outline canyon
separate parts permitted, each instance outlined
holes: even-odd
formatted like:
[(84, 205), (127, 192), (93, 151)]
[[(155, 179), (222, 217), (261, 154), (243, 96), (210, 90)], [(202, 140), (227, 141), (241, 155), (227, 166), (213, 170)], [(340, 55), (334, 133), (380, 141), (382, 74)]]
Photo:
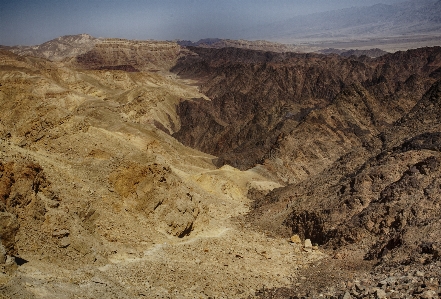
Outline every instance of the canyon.
[[(171, 42), (100, 39), (85, 35), (65, 36), (34, 47), (1, 47), (0, 59), (0, 298), (223, 298), (378, 297), (433, 296), (440, 296), (440, 161), (441, 47), (436, 46), (389, 53), (374, 50), (357, 55), (291, 52), (276, 44), (238, 41), (208, 41), (200, 45)], [(398, 277), (398, 273), (413, 283), (404, 291), (398, 284), (378, 283), (385, 277)], [(379, 53), (370, 58), (366, 53)]]

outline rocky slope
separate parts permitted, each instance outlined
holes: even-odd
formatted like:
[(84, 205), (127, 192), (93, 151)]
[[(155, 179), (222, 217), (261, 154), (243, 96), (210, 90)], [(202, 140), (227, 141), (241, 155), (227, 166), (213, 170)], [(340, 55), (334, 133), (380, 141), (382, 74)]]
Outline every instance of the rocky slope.
[(95, 41), (83, 49), (79, 37), (53, 40), (53, 45), (69, 39), (72, 50), (57, 46), (50, 51), (15, 54), (10, 51), (0, 51), (0, 181), (0, 297), (13, 298), (215, 298), (240, 298), (345, 297), (407, 297), (435, 298), (439, 295), (440, 163), (441, 47), (432, 47), (387, 54), (377, 58), (313, 54), (279, 53), (233, 48), (180, 47), (177, 43), (112, 39)]
[(178, 108), (182, 126), (180, 130), (173, 135), (183, 143), (218, 156), (220, 166), (224, 163), (245, 169), (263, 161), (278, 174), (279, 178), (285, 181), (296, 181), (323, 170), (354, 146), (367, 145), (371, 137), (383, 130), (411, 109), (422, 95), (435, 80), (441, 63), (440, 48), (434, 47), (386, 55), (376, 59), (305, 54), (286, 53), (282, 54), (234, 49), (209, 49), (191, 48), (195, 55), (182, 58), (173, 70), (179, 75), (203, 80), (201, 88), (213, 101), (194, 100), (182, 101)]
[[(299, 235), (302, 240), (308, 239), (326, 249), (334, 258), (316, 265), (321, 274), (308, 270), (301, 273), (306, 278), (287, 289), (260, 290), (257, 295), (263, 298), (288, 298), (299, 296), (355, 297), (406, 297), (437, 298), (439, 292), (439, 213), (439, 144), (441, 84), (439, 73), (441, 53), (439, 46), (389, 54), (375, 59), (331, 56), (263, 53), (232, 49), (215, 51), (192, 49), (197, 55), (184, 58), (174, 70), (179, 74), (202, 80), (201, 90), (212, 98), (211, 102), (193, 99), (179, 104), (178, 110), (182, 123), (181, 130), (173, 135), (185, 143), (220, 156), (218, 163), (229, 163), (246, 169), (259, 162), (288, 186), (266, 193), (252, 190), (248, 196), (254, 199), (254, 211), (245, 218), (256, 227), (272, 235)], [(290, 111), (302, 110), (298, 106), (303, 108), (303, 114), (296, 114)], [(296, 70), (304, 77), (295, 77)], [(388, 276), (392, 277), (390, 282), (383, 280)]]
[[(326, 293), (330, 296), (343, 296), (346, 291), (351, 296), (362, 298), (371, 294), (377, 296), (403, 298), (407, 296), (426, 298), (436, 298), (440, 292), (438, 277), (441, 239), (439, 238), (440, 174), (439, 119), (441, 95), (441, 81), (437, 81), (411, 111), (378, 137), (378, 148), (373, 151), (357, 150), (343, 156), (326, 170), (304, 182), (278, 189), (264, 197), (258, 198), (258, 207), (251, 218), (255, 224), (270, 231), (280, 231), (280, 226), (286, 225), (303, 239), (307, 238), (332, 250), (337, 266), (333, 271), (339, 271), (339, 279), (322, 283), (322, 289), (309, 285), (309, 291)], [(305, 293), (307, 288), (298, 287), (283, 291), (274, 291), (280, 299), (293, 294)], [(358, 269), (355, 277), (348, 276), (348, 264)], [(320, 277), (311, 277), (311, 281), (319, 281)], [(372, 269), (371, 260), (377, 265)], [(329, 286), (335, 287), (331, 292)]]
[[(95, 69), (88, 64), (80, 67), (73, 60), (58, 62), (34, 56), (20, 56), (8, 51), (0, 51), (0, 213), (0, 298), (141, 298), (248, 297), (263, 285), (274, 287), (288, 286), (296, 275), (295, 270), (299, 264), (306, 266), (324, 255), (318, 252), (303, 256), (298, 245), (290, 245), (285, 239), (268, 237), (258, 232), (248, 230), (245, 224), (232, 219), (248, 212), (251, 204), (246, 195), (251, 188), (266, 192), (281, 185), (269, 179), (266, 170), (260, 167), (243, 172), (228, 166), (218, 168), (213, 164), (214, 156), (186, 147), (169, 135), (181, 128), (175, 109), (181, 99), (205, 98), (190, 81), (177, 80), (172, 73), (140, 71), (136, 72), (114, 69)], [(115, 57), (109, 54), (103, 67)], [(164, 66), (171, 62), (167, 60), (159, 63)], [(154, 49), (159, 43), (152, 43)]]
[[(437, 199), (436, 182), (439, 176), (438, 169), (438, 137), (439, 123), (438, 119), (441, 81), (438, 81), (408, 115), (402, 118), (393, 126), (377, 137), (378, 148), (372, 151), (358, 150), (343, 156), (326, 170), (304, 182), (279, 189), (268, 195), (267, 202), (283, 201), (296, 211), (298, 206), (301, 211), (293, 212), (286, 223), (303, 238), (309, 238), (314, 242), (322, 244), (330, 242), (339, 246), (350, 243), (363, 241), (367, 245), (372, 236), (384, 238), (382, 247), (377, 244), (379, 252), (370, 254), (380, 257), (387, 243), (402, 233), (401, 228), (410, 231), (409, 224), (421, 228), (428, 225), (437, 225)], [(423, 234), (411, 232), (411, 236), (428, 237)], [(401, 132), (409, 127), (413, 128), (413, 132)], [(427, 223), (421, 226), (420, 221)], [(293, 196), (296, 200), (290, 200)], [(385, 238), (390, 235), (390, 239)]]

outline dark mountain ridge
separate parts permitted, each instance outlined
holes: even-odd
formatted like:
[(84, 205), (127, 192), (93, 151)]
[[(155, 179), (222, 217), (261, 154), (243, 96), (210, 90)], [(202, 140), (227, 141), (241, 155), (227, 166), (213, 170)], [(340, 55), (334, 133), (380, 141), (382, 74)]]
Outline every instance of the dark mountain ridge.
[[(252, 167), (257, 163), (265, 163), (268, 167), (278, 169), (278, 176), (285, 181), (298, 180), (321, 171), (352, 147), (369, 144), (369, 140), (408, 112), (436, 79), (437, 71), (441, 65), (441, 47), (432, 47), (389, 54), (376, 59), (351, 57), (347, 58), (331, 55), (283, 53), (283, 54), (236, 49), (212, 49), (190, 48), (195, 54), (181, 59), (173, 69), (178, 75), (203, 79), (201, 89), (212, 101), (192, 100), (182, 101), (178, 107), (178, 113), (181, 117), (182, 129), (173, 135), (183, 143), (218, 156), (220, 165), (225, 163), (244, 169)], [(317, 138), (313, 140), (308, 137), (312, 132)], [(313, 156), (327, 158), (318, 161)], [(306, 160), (303, 155), (311, 156)]]

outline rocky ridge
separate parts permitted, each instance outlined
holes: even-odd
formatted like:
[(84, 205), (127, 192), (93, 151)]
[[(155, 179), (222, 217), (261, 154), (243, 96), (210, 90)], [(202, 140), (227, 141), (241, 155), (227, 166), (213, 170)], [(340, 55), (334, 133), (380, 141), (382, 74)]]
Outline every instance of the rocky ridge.
[(376, 58), (389, 53), (378, 48), (366, 50), (350, 49), (351, 50), (341, 49), (329, 48), (327, 49), (320, 50), (317, 52), (324, 54), (337, 54), (345, 57), (349, 57), (353, 55), (356, 56), (362, 56), (364, 55), (372, 58)]
[(68, 35), (59, 37), (50, 41), (48, 41), (40, 45), (30, 46), (20, 46), (6, 47), (5, 49), (20, 55), (27, 55), (40, 57), (56, 61), (60, 61), (65, 59), (67, 57), (73, 57), (79, 55), (92, 49), (95, 44), (99, 42), (99, 39), (93, 37), (87, 34), (80, 34), (78, 35)]

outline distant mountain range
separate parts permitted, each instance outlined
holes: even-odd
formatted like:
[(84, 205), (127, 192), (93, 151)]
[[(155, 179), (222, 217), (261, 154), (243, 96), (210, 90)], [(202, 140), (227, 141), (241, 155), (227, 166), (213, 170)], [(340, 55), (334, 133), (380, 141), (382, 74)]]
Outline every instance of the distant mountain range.
[[(210, 48), (222, 48), (229, 47), (276, 52), (317, 52), (327, 54), (334, 53), (344, 56), (364, 56), (377, 57), (389, 52), (429, 46), (441, 46), (441, 0), (413, 0), (389, 5), (381, 4), (365, 7), (355, 7), (301, 16), (242, 30), (238, 35), (241, 39), (236, 40), (230, 39), (206, 38), (196, 42), (183, 40), (171, 42), (183, 47), (192, 46)], [(20, 55), (29, 55), (42, 57), (55, 61), (59, 61), (69, 57), (75, 57), (90, 51), (107, 39), (93, 37), (87, 34), (62, 36), (37, 46), (0, 46), (0, 49), (8, 50)], [(112, 40), (120, 45), (120, 50), (127, 46), (125, 40)], [(131, 51), (137, 51), (134, 47)], [(357, 51), (347, 49), (359, 49)]]
[(317, 51), (318, 53), (325, 54), (337, 54), (341, 56), (346, 57), (354, 56), (359, 57), (364, 55), (372, 58), (379, 57), (388, 53), (388, 52), (382, 50), (377, 48), (365, 50), (355, 50), (353, 49), (349, 50), (329, 48)]
[[(54, 61), (65, 61), (73, 59), (71, 63), (78, 63), (84, 67), (89, 68), (102, 68), (101, 64), (107, 61), (106, 68), (115, 69), (120, 69), (136, 71), (143, 68), (156, 69), (162, 67), (155, 64), (156, 59), (153, 59), (154, 53), (158, 47), (170, 47), (174, 49), (179, 47), (224, 48), (238, 48), (282, 53), (285, 52), (316, 52), (324, 54), (329, 54), (334, 53), (345, 57), (365, 55), (371, 57), (378, 57), (388, 52), (378, 49), (356, 50), (350, 50), (330, 48), (320, 49), (322, 48), (304, 46), (291, 44), (285, 44), (260, 40), (255, 41), (223, 39), (213, 38), (202, 39), (196, 42), (182, 40), (174, 42), (144, 41), (96, 38), (87, 34), (61, 36), (39, 45), (27, 46), (0, 46), (0, 50), (7, 50), (22, 56), (31, 56), (40, 57)], [(108, 49), (112, 48), (112, 53), (118, 52), (119, 58), (113, 58), (109, 60), (103, 49)], [(138, 62), (134, 64), (132, 53), (138, 58)], [(170, 63), (176, 59), (172, 53), (168, 53), (174, 57), (170, 57)]]
[(248, 39), (258, 39), (275, 40), (283, 42), (290, 42), (302, 40), (308, 41), (370, 39), (375, 38), (416, 35), (441, 35), (441, 0), (419, 0), (403, 2), (391, 5), (379, 4), (367, 7), (355, 7), (301, 16), (249, 29), (243, 31), (241, 35)]
[(304, 52), (311, 51), (310, 49), (301, 46), (290, 44), (284, 44), (275, 42), (271, 42), (263, 40), (259, 40), (251, 41), (241, 39), (241, 40), (222, 39), (216, 38), (206, 38), (195, 42), (184, 40), (176, 41), (181, 46), (190, 46), (208, 48), (223, 48), (230, 47), (257, 50), (276, 52)]
[(87, 34), (79, 34), (77, 35), (67, 35), (58, 37), (39, 45), (29, 46), (22, 45), (18, 46), (0, 46), (0, 50), (8, 50), (20, 55), (27, 55), (41, 57), (55, 61), (64, 59), (67, 57), (73, 57), (91, 50), (99, 40), (98, 39)]
[[(186, 41), (179, 41), (180, 46), (193, 46), (214, 48), (231, 47), (254, 49), (262, 49), (277, 52), (285, 52), (289, 51), (306, 52), (336, 53), (341, 55), (346, 51), (345, 55), (365, 55), (373, 57), (377, 57), (385, 54), (369, 49), (378, 48), (391, 52), (426, 46), (441, 46), (441, 0), (419, 0), (402, 2), (390, 5), (380, 4), (364, 7), (355, 7), (300, 16), (245, 29), (236, 34), (243, 40), (229, 40), (213, 38), (202, 39), (196, 42)], [(369, 50), (369, 53), (353, 52), (340, 49), (350, 49)]]

